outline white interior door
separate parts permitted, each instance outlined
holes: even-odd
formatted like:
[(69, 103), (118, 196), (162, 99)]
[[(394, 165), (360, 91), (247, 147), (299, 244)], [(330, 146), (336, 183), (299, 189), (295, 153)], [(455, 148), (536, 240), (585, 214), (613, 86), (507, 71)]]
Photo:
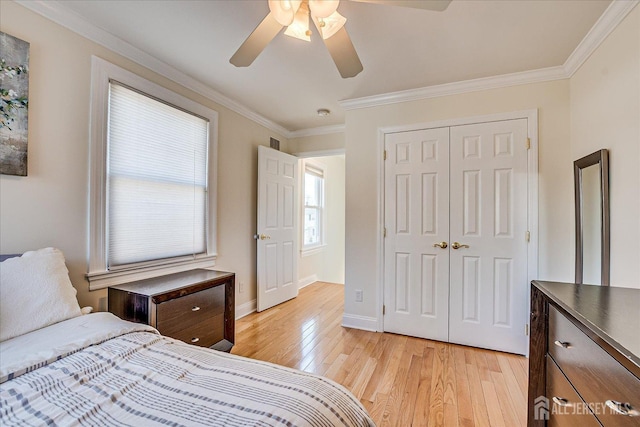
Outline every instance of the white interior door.
[[(527, 339), (525, 328), (527, 321), (527, 184), (527, 119), (520, 119), (462, 126), (451, 127), (450, 222), (451, 255), (450, 262), (450, 306), (449, 341), (457, 343), (523, 354), (526, 353)], [(455, 249), (455, 242), (468, 246)]]
[(385, 138), (385, 217), (386, 237), (384, 241), (384, 331), (522, 354), (526, 353), (527, 339), (525, 328), (527, 321), (527, 224), (528, 202), (527, 169), (527, 119), (522, 119), (388, 134)]
[(257, 232), (255, 236), (257, 243), (257, 310), (261, 311), (288, 300), (296, 297), (298, 293), (297, 277), (298, 221), (297, 215), (298, 191), (298, 158), (264, 146), (258, 146), (258, 175)]
[[(449, 240), (449, 194), (449, 128), (442, 128), (390, 134), (385, 137), (385, 148), (387, 155), (385, 166), (385, 220), (386, 226), (385, 255), (385, 302), (384, 331), (446, 341), (448, 337), (449, 259), (447, 244)], [(441, 247), (435, 245), (445, 242)]]

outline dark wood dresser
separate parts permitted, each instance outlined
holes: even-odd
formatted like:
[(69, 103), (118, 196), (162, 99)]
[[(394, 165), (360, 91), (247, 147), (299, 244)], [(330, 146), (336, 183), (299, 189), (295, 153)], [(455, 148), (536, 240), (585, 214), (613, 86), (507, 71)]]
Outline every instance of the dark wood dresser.
[(108, 310), (122, 319), (151, 325), (164, 335), (192, 344), (224, 351), (230, 351), (234, 343), (235, 325), (235, 273), (197, 269), (149, 279), (141, 280), (108, 288)]
[(535, 281), (531, 285), (531, 308), (528, 407), (528, 426), (606, 426), (640, 426), (640, 289)]

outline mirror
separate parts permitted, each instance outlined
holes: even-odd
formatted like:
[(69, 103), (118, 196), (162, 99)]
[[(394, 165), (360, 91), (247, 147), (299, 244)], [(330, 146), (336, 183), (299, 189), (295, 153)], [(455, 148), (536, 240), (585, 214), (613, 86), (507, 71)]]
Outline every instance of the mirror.
[(609, 237), (609, 196), (608, 173), (608, 151), (603, 149), (575, 161), (574, 165), (576, 236), (575, 283), (609, 285), (609, 262), (610, 258)]

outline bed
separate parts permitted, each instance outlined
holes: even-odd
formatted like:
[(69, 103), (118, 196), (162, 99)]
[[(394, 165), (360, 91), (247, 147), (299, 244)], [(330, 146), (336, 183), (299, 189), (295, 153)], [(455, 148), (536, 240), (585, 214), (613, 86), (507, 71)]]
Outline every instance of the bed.
[[(15, 278), (9, 260), (0, 264), (2, 279), (0, 312), (0, 425), (70, 425), (139, 426), (156, 425), (247, 426), (370, 426), (374, 424), (358, 400), (342, 386), (326, 378), (277, 365), (194, 346), (161, 335), (150, 326), (123, 321), (110, 313), (83, 314), (79, 307), (72, 307), (72, 316), (26, 332), (20, 330), (7, 332), (8, 315), (23, 316), (22, 323), (35, 323), (8, 305), (6, 296)], [(50, 268), (38, 278), (52, 275)], [(28, 284), (18, 283), (19, 289), (29, 288)], [(26, 313), (32, 317), (38, 314)]]

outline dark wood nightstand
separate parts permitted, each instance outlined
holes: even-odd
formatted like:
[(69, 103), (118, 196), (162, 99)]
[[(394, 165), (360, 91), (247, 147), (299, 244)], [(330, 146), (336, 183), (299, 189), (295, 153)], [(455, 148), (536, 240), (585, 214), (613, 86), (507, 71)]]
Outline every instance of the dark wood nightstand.
[(235, 273), (197, 269), (154, 278), (142, 280), (114, 286), (108, 288), (108, 310), (122, 319), (151, 325), (164, 335), (192, 344), (224, 351), (230, 351), (234, 344), (235, 324)]

